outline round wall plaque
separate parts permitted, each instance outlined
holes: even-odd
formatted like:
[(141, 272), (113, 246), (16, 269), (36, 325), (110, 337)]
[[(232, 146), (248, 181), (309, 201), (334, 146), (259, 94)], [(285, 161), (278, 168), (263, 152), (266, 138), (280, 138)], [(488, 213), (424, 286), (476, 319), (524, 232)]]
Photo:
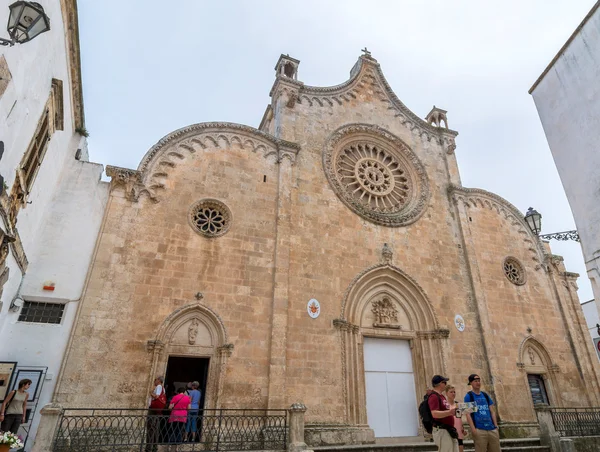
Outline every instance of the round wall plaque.
[(316, 319), (320, 314), (320, 303), (315, 299), (310, 299), (307, 305), (307, 311), (310, 317), (314, 319)]
[(462, 316), (458, 314), (455, 317), (454, 322), (457, 329), (457, 330), (461, 332), (465, 330), (465, 322)]

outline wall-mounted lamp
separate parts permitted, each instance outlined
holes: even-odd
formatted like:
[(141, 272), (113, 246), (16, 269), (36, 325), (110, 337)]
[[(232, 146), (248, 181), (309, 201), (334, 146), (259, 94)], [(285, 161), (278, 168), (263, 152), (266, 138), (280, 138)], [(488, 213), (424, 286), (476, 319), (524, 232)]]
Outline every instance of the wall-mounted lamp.
[(43, 8), (38, 2), (18, 1), (9, 6), (10, 11), (7, 29), (10, 39), (0, 38), (0, 45), (8, 46), (12, 46), (16, 43), (25, 43), (35, 38), (40, 34), (50, 30), (50, 21)]

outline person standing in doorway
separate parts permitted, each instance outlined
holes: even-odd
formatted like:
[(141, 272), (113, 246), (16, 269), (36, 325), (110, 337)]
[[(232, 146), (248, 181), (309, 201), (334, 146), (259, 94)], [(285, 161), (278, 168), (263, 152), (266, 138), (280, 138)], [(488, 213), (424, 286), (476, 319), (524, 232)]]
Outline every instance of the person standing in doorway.
[(20, 425), (25, 423), (26, 419), (26, 415), (27, 401), (29, 397), (29, 393), (27, 391), (32, 383), (31, 379), (24, 379), (18, 382), (18, 389), (10, 392), (5, 399), (0, 409), (0, 415), (1, 429), (4, 433), (9, 431), (17, 435)]
[(160, 430), (162, 410), (166, 408), (166, 394), (163, 386), (164, 380), (162, 376), (157, 376), (154, 381), (154, 387), (150, 392), (148, 416), (147, 421), (146, 444), (145, 449), (146, 452), (157, 452), (160, 438)]
[[(465, 435), (464, 427), (462, 421), (462, 417), (459, 413), (459, 410), (457, 410), (454, 419), (454, 426), (457, 431), (458, 435), (458, 442), (459, 452), (464, 452), (463, 440)], [(446, 397), (449, 404), (451, 406), (455, 405), (456, 392), (456, 388), (452, 385), (448, 384), (445, 389)]]
[(176, 444), (181, 443), (183, 438), (183, 435), (187, 421), (187, 416), (191, 406), (190, 403), (190, 397), (185, 394), (185, 388), (181, 387), (177, 390), (177, 394), (173, 397), (169, 406), (171, 413), (168, 421), (170, 434), (169, 437), (169, 443), (173, 444), (169, 449), (176, 452), (177, 448)]
[(200, 403), (201, 395), (201, 391), (197, 388), (199, 388), (199, 381), (195, 381), (191, 383), (191, 390), (187, 391), (191, 401), (190, 404), (190, 410), (188, 414), (187, 422), (186, 427), (186, 431), (184, 437), (184, 441), (190, 440), (191, 442), (195, 442), (198, 422), (199, 407)]
[(467, 419), (473, 439), (475, 448), (475, 452), (501, 452), (497, 420), (494, 403), (490, 396), (481, 390), (481, 377), (477, 374), (471, 374), (468, 378), (468, 384), (473, 388), (465, 395), (464, 402), (476, 402), (478, 411), (467, 415)]
[(432, 380), (433, 391), (428, 399), (428, 405), (434, 421), (433, 431), (432, 431), (434, 442), (438, 448), (438, 452), (458, 452), (458, 442), (456, 438), (454, 424), (454, 419), (456, 411), (456, 406), (449, 404), (443, 393), (449, 379), (439, 375), (435, 375)]

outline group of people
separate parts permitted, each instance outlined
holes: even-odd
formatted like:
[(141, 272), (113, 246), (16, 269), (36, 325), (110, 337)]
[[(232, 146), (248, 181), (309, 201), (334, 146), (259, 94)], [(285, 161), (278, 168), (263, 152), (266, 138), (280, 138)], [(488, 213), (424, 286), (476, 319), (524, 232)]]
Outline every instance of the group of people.
[(17, 389), (9, 392), (6, 396), (0, 408), (0, 431), (5, 432), (11, 432), (17, 435), (20, 425), (25, 423), (26, 421), (27, 400), (29, 399), (29, 394), (27, 391), (33, 382), (29, 379), (24, 379), (19, 381)]
[[(433, 426), (432, 433), (434, 441), (440, 452), (463, 452), (463, 441), (465, 434), (462, 412), (457, 407), (456, 400), (456, 388), (448, 383), (449, 379), (436, 374), (432, 379), (432, 388), (425, 397), (433, 419)], [(494, 403), (490, 396), (481, 389), (481, 377), (475, 373), (468, 376), (468, 384), (471, 388), (464, 397), (464, 402), (474, 402), (478, 409), (471, 413), (464, 414), (468, 423), (476, 452), (500, 452), (500, 441), (496, 413)]]
[[(154, 388), (150, 391), (149, 404), (149, 409), (147, 423), (146, 452), (156, 452), (159, 444), (164, 442), (175, 444), (186, 442), (195, 442), (198, 436), (198, 423), (201, 394), (199, 381), (188, 382), (187, 388), (182, 386), (176, 389), (176, 393), (168, 403), (163, 377), (158, 376), (154, 381)], [(170, 409), (167, 422), (163, 422), (166, 417), (163, 412)]]

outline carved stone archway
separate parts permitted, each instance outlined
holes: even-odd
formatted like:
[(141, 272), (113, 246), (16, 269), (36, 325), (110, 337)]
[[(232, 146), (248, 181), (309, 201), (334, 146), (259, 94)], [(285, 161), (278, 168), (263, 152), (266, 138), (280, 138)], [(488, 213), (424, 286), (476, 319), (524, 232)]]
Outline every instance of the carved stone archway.
[(391, 256), (386, 256), (386, 248), (384, 246), (383, 263), (369, 268), (357, 276), (348, 288), (343, 300), (341, 316), (333, 322), (340, 331), (342, 356), (343, 392), (346, 410), (346, 423), (365, 427), (367, 423), (363, 344), (365, 337), (373, 337), (408, 340), (411, 347), (417, 395), (423, 392), (429, 386), (429, 379), (432, 375), (446, 372), (442, 349), (442, 340), (449, 337), (449, 330), (440, 328), (431, 304), (424, 292), (415, 281), (398, 268), (391, 264)]
[[(559, 365), (553, 362), (549, 353), (544, 345), (532, 335), (528, 335), (522, 341), (519, 347), (517, 367), (523, 374), (524, 384), (529, 392), (528, 374), (536, 375), (540, 375), (544, 382), (550, 405), (559, 407), (563, 405), (562, 400), (556, 379), (556, 375), (560, 373), (560, 369)], [(532, 413), (536, 413), (532, 401), (531, 403)]]
[(183, 307), (175, 311), (165, 319), (158, 331), (155, 339), (148, 341), (148, 350), (151, 354), (151, 371), (149, 377), (150, 384), (157, 375), (165, 375), (169, 356), (180, 356), (204, 358), (210, 358), (205, 401), (205, 409), (220, 408), (220, 403), (227, 360), (233, 350), (233, 345), (228, 343), (227, 333), (220, 317), (208, 307), (197, 302)]

